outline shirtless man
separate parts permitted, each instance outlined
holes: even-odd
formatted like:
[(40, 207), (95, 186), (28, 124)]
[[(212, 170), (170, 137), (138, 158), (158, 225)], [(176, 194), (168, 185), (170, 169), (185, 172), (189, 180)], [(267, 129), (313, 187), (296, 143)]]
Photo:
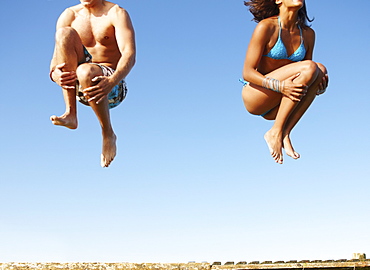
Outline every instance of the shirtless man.
[(113, 3), (103, 0), (80, 0), (80, 4), (66, 9), (60, 16), (57, 22), (55, 48), (50, 67), (50, 78), (60, 86), (61, 86), (66, 106), (66, 110), (64, 114), (58, 117), (54, 115), (50, 117), (53, 124), (63, 126), (72, 129), (76, 129), (78, 124), (76, 105), (76, 97), (82, 103), (91, 106), (99, 121), (102, 129), (102, 143), (101, 166), (108, 167), (116, 155), (116, 136), (111, 125), (109, 109), (118, 105), (125, 97), (127, 91), (124, 79), (135, 64), (135, 39), (134, 30), (129, 15), (124, 9)]

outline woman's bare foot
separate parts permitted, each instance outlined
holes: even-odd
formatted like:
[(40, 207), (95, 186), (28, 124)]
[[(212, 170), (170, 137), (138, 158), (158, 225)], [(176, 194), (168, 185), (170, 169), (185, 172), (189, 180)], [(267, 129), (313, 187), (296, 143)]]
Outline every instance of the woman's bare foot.
[(70, 129), (76, 129), (78, 125), (77, 121), (77, 117), (73, 115), (66, 113), (59, 117), (58, 117), (54, 115), (50, 117), (50, 119), (54, 125), (57, 125), (64, 126)]
[(115, 157), (116, 155), (116, 136), (114, 133), (110, 136), (104, 136), (103, 134), (103, 142), (101, 158), (101, 166), (104, 167), (108, 167)]
[(283, 137), (283, 146), (285, 150), (286, 154), (294, 159), (296, 159), (300, 158), (300, 157), (299, 153), (295, 152), (295, 151), (292, 145), (289, 135), (288, 134)]
[(284, 163), (283, 162), (282, 145), (282, 135), (278, 133), (276, 133), (271, 130), (269, 130), (264, 136), (264, 138), (269, 148), (271, 155), (276, 162), (280, 164)]

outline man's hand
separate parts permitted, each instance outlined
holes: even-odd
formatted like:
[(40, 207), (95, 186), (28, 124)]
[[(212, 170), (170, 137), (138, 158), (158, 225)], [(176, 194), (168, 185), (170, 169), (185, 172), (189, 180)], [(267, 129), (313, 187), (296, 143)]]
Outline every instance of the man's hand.
[(291, 99), (293, 101), (298, 102), (306, 95), (307, 91), (307, 86), (302, 84), (298, 84), (293, 82), (296, 78), (300, 76), (300, 73), (298, 73), (290, 77), (284, 81), (284, 87), (281, 92), (284, 95)]
[(109, 93), (115, 85), (113, 81), (112, 83), (111, 80), (109, 76), (97, 76), (92, 79), (92, 82), (97, 84), (95, 85), (87, 88), (83, 90), (84, 95), (88, 100), (88, 102), (93, 101), (97, 104), (99, 104)]
[(63, 63), (57, 65), (51, 75), (52, 79), (60, 86), (64, 89), (67, 90), (75, 90), (75, 84), (77, 79), (76, 72), (74, 71), (69, 72), (65, 72), (62, 70), (65, 65), (65, 63)]

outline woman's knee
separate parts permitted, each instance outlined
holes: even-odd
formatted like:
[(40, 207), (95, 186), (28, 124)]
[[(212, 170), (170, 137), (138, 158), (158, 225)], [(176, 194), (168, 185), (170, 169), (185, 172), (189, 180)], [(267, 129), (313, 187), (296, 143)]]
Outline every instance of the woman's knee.
[(301, 72), (303, 72), (307, 74), (308, 75), (314, 75), (316, 74), (318, 70), (318, 66), (317, 63), (311, 60), (304, 60), (306, 61), (302, 61)]
[(319, 69), (323, 74), (327, 74), (328, 73), (327, 69), (324, 65), (320, 63), (316, 63), (318, 68), (319, 68)]

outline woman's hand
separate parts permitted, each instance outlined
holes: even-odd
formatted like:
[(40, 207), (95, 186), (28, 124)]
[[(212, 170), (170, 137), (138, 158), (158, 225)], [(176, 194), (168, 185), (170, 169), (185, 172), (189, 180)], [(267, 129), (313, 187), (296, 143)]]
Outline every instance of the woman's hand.
[(322, 77), (322, 81), (319, 85), (319, 89), (317, 91), (316, 95), (320, 95), (324, 93), (325, 93), (327, 86), (328, 88), (329, 77), (328, 79), (328, 74), (326, 74)]
[(65, 65), (65, 63), (64, 63), (56, 65), (54, 70), (51, 74), (53, 80), (60, 86), (64, 89), (67, 90), (75, 90), (75, 84), (77, 79), (76, 72), (74, 71), (69, 72), (65, 72), (62, 70)]
[(283, 88), (281, 91), (281, 93), (293, 101), (298, 102), (306, 95), (308, 87), (306, 85), (294, 83), (293, 81), (300, 76), (300, 73), (298, 73), (290, 77), (283, 82), (281, 83), (284, 83), (284, 87)]

